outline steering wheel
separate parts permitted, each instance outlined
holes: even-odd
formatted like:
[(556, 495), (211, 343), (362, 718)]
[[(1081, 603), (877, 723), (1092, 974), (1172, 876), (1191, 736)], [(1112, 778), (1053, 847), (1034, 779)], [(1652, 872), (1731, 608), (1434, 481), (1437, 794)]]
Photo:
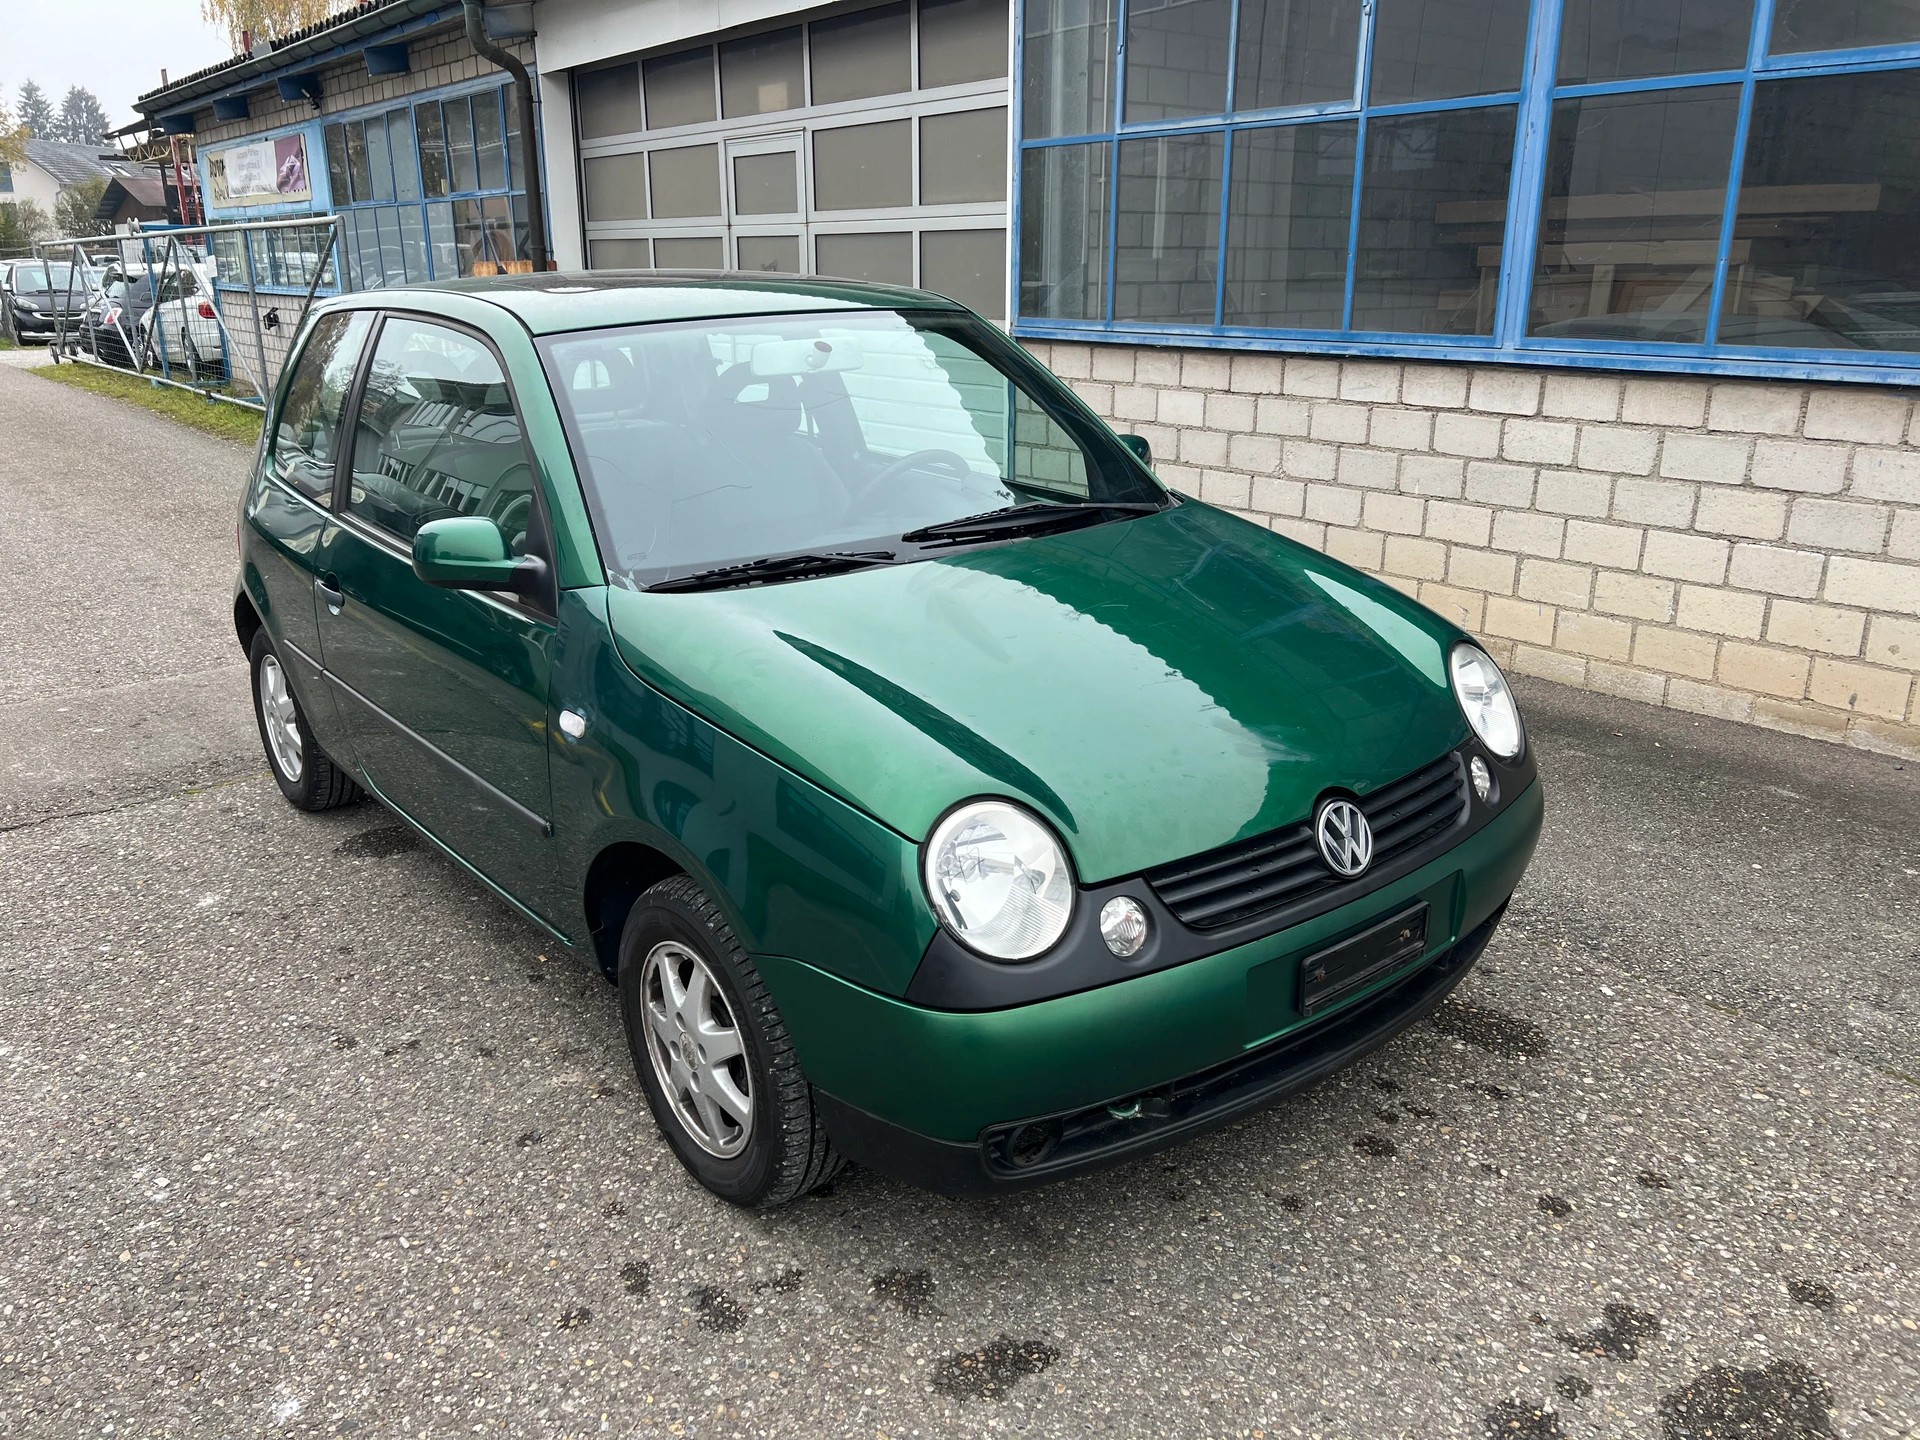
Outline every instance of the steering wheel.
[(870, 479), (852, 491), (850, 498), (853, 504), (862, 503), (875, 491), (890, 481), (911, 470), (923, 467), (931, 467), (951, 472), (956, 479), (970, 478), (975, 473), (964, 459), (950, 450), (935, 448), (912, 452), (886, 465)]

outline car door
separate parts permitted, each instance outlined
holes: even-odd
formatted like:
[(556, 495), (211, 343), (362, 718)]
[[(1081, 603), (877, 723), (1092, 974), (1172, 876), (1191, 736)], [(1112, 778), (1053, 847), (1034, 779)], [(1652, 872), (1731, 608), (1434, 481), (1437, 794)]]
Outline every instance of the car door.
[(457, 515), (484, 515), (498, 522), (516, 554), (539, 554), (551, 566), (550, 541), (520, 416), (498, 354), (482, 336), (447, 322), (391, 312), (380, 323), (346, 431), (348, 465), (321, 567), (319, 621), (326, 667), (362, 770), (380, 795), (537, 915), (550, 912), (551, 865), (547, 711), (554, 628), (552, 599), (439, 588), (420, 580), (410, 564), (413, 535), (427, 521)]
[(322, 651), (314, 597), (318, 563), (330, 525), (328, 510), (334, 488), (341, 427), (347, 401), (375, 316), (370, 310), (328, 313), (316, 320), (294, 358), (264, 452), (264, 463), (248, 502), (248, 519), (261, 543), (248, 547), (248, 588), (288, 668), (319, 745), (337, 760), (352, 764), (350, 738), (343, 734), (332, 696), (322, 681)]

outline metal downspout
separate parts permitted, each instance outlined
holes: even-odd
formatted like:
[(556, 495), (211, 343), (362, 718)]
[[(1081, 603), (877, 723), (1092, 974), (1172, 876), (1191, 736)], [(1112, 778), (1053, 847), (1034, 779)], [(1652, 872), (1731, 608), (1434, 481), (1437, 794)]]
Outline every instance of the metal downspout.
[(522, 145), (521, 163), (529, 220), (528, 247), (535, 272), (545, 271), (550, 267), (544, 216), (544, 202), (532, 85), (525, 66), (518, 58), (486, 37), (483, 27), (483, 0), (462, 0), (467, 38), (478, 54), (510, 73), (516, 83)]

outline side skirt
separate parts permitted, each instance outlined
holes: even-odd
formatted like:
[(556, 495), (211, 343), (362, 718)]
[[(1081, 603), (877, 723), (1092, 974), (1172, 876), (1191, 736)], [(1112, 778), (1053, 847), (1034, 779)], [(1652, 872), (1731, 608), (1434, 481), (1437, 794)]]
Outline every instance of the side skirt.
[(458, 866), (521, 915), (571, 950), (576, 948), (574, 941), (481, 872), (379, 789), (365, 774), (357, 774), (358, 782), (383, 805), (431, 843)]

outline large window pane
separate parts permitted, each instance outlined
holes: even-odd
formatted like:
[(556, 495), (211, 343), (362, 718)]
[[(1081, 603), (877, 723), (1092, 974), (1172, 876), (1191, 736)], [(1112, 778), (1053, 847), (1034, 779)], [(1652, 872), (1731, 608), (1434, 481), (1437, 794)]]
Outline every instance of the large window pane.
[(906, 232), (823, 235), (816, 238), (817, 274), (887, 284), (911, 285), (913, 280), (912, 234)]
[(588, 241), (589, 269), (602, 269), (651, 268), (649, 241), (643, 238), (620, 239), (598, 239)]
[(921, 286), (955, 300), (985, 316), (998, 320), (1004, 317), (1006, 278), (1006, 230), (990, 229), (924, 232), (921, 237)]
[(449, 178), (441, 113), (438, 104), (428, 102), (415, 109), (423, 192), (429, 198), (449, 194)]
[(1528, 27), (1528, 0), (1377, 0), (1369, 95), (1371, 103), (1378, 105), (1513, 91), (1519, 87)]
[(719, 50), (723, 117), (730, 118), (791, 109), (804, 105), (801, 30), (797, 26), (724, 43)]
[(442, 102), (453, 189), (457, 193), (478, 190), (479, 183), (471, 105), (467, 98)]
[(397, 109), (387, 113), (387, 125), (394, 177), (396, 199), (405, 202), (417, 202), (421, 197), (418, 154), (414, 135), (411, 110)]
[(1565, 84), (1704, 72), (1744, 66), (1752, 25), (1753, 0), (1565, 0), (1559, 50), (1558, 77)]
[(1345, 120), (1242, 132), (1235, 137), (1231, 173), (1224, 324), (1276, 328), (1339, 329), (1343, 317), (1357, 123)]
[(1546, 195), (1530, 315), (1531, 334), (1589, 339), (1703, 342), (1710, 303), (1739, 98), (1735, 86), (1562, 100), (1555, 105), (1547, 163)]
[(912, 121), (905, 119), (816, 131), (813, 135), (815, 208), (819, 210), (868, 209), (912, 205)]
[(1358, 330), (1477, 335), (1492, 334), (1501, 238), (1505, 228), (1515, 122), (1513, 106), (1372, 119), (1367, 132), (1352, 324)]
[(582, 161), (586, 204), (586, 218), (590, 221), (598, 221), (647, 218), (645, 155), (637, 153), (587, 158)]
[(1001, 78), (1007, 74), (1009, 6), (1005, 0), (922, 0), (920, 11), (920, 85), (923, 89)]
[(1734, 242), (1719, 338), (1722, 344), (1920, 351), (1920, 120), (1920, 70), (1763, 81), (1757, 84), (1734, 232)]
[(740, 236), (737, 241), (737, 268), (743, 271), (763, 273), (800, 274), (800, 237), (796, 235)]
[(920, 123), (921, 145), (921, 203), (929, 205), (981, 201), (1000, 201), (1006, 199), (1007, 171), (1006, 109), (998, 108), (924, 116)]
[(350, 200), (357, 203), (372, 199), (372, 186), (369, 171), (369, 161), (364, 131), (361, 122), (348, 122), (345, 128), (345, 137), (350, 189)]
[(395, 212), (398, 220), (400, 246), (406, 279), (410, 283), (425, 282), (429, 277), (427, 262), (423, 212), (418, 204), (398, 206)]
[(718, 146), (708, 145), (655, 150), (650, 154), (652, 210), (656, 219), (689, 218), (722, 215)]
[(712, 122), (715, 118), (714, 56), (711, 46), (646, 60), (643, 67), (648, 129), (655, 130), (683, 125)]
[(1222, 113), (1226, 108), (1231, 0), (1135, 0), (1129, 5), (1126, 30), (1125, 119), (1129, 123)]
[(390, 203), (394, 198), (393, 173), (387, 141), (385, 117), (371, 117), (364, 122), (365, 141), (367, 148), (370, 178), (369, 199)]
[(642, 129), (637, 67), (633, 62), (597, 70), (576, 72), (574, 86), (580, 138), (593, 139), (636, 132)]
[(1241, 0), (1234, 104), (1237, 111), (1261, 110), (1350, 99), (1355, 91), (1357, 49), (1363, 0)]
[(782, 150), (766, 153), (736, 155), (733, 159), (734, 181), (734, 214), (739, 215), (794, 215), (800, 211), (797, 174), (797, 155), (794, 151)]
[(813, 23), (810, 27), (813, 105), (824, 105), (911, 90), (909, 6), (903, 2)]
[(671, 237), (662, 236), (654, 240), (655, 265), (661, 269), (717, 270), (725, 268), (723, 242), (719, 236)]
[(438, 203), (427, 206), (429, 256), (434, 280), (441, 280), (458, 277), (461, 273), (460, 260), (456, 239), (453, 206), (449, 203)]
[(1776, 0), (1771, 36), (1771, 49), (1778, 54), (1915, 42), (1920, 39), (1920, 5), (1913, 0)]
[(1020, 196), (1020, 315), (1037, 318), (1104, 319), (1106, 310), (1108, 177), (1109, 146), (1104, 143), (1050, 147), (1023, 151)]
[(506, 155), (499, 91), (472, 97), (480, 190), (498, 190), (507, 188)]
[(1024, 136), (1035, 139), (1094, 133), (1110, 129), (1113, 117), (1114, 34), (1118, 0), (1026, 0), (1022, 66), (1022, 111)]
[(1123, 141), (1120, 145), (1114, 305), (1115, 320), (1153, 320), (1209, 324), (1214, 320), (1221, 199), (1222, 135), (1210, 134)]
[(344, 126), (330, 125), (325, 128), (324, 139), (329, 183), (332, 203), (336, 206), (348, 203), (351, 198), (350, 180), (348, 176), (347, 144)]

